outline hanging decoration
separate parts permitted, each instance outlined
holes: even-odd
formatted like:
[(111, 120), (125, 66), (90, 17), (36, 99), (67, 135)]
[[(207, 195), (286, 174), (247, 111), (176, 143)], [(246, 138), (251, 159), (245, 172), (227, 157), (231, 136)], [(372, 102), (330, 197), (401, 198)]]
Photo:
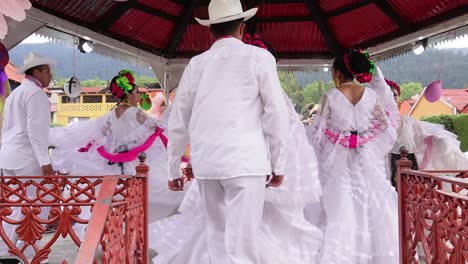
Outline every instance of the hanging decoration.
[(148, 94), (144, 93), (143, 95), (142, 93), (140, 99), (139, 104), (142, 109), (146, 111), (151, 109), (152, 107), (152, 101)]
[(20, 22), (26, 18), (26, 14), (25, 10), (29, 10), (32, 6), (29, 0), (1, 0), (0, 3), (0, 39), (4, 39), (8, 31), (8, 26), (5, 17), (9, 17), (14, 20)]
[(79, 96), (81, 93), (81, 84), (79, 80), (79, 79), (74, 76), (73, 76), (65, 83), (64, 87), (64, 91), (67, 96), (71, 98), (75, 98)]
[(70, 78), (64, 85), (64, 91), (67, 96), (71, 98), (75, 98), (81, 95), (81, 84), (78, 78), (76, 77), (75, 73), (76, 59), (75, 61), (76, 54), (75, 49), (72, 49), (73, 54), (72, 55), (72, 60), (73, 74)]
[(432, 82), (426, 87), (424, 94), (425, 97), (427, 101), (432, 103), (437, 101), (441, 98), (442, 94), (442, 82), (441, 80), (437, 80)]

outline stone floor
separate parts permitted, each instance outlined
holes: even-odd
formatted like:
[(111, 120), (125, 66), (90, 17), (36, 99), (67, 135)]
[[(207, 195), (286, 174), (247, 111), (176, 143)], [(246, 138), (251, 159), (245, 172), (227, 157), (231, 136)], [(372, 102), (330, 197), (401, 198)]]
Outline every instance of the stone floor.
[[(68, 237), (64, 238), (60, 237), (54, 244), (52, 247), (52, 251), (49, 257), (49, 264), (61, 264), (63, 260), (66, 260), (69, 264), (73, 264), (78, 252), (78, 248), (72, 240)], [(46, 241), (50, 239), (55, 234), (51, 233), (45, 235)], [(156, 254), (155, 252), (150, 250), (150, 263), (152, 263), (151, 260)], [(101, 252), (102, 251), (98, 250), (97, 255), (98, 259), (100, 259)]]

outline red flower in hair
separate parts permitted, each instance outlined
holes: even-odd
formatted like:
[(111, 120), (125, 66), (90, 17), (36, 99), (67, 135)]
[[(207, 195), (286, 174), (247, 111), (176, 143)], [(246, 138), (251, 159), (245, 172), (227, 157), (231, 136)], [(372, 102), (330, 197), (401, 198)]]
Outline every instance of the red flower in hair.
[(368, 83), (372, 81), (372, 74), (368, 73), (359, 73), (361, 74), (356, 74), (356, 80), (360, 83)]
[(125, 94), (124, 93), (123, 89), (119, 87), (116, 83), (112, 83), (111, 86), (111, 91), (116, 98), (120, 98), (120, 97)]
[(130, 73), (125, 73), (125, 76), (128, 80), (131, 85), (132, 85), (136, 84), (134, 82), (134, 78), (132, 74)]
[(390, 88), (397, 90), (398, 95), (401, 95), (401, 93), (399, 85), (396, 83), (387, 79), (385, 79), (385, 80), (388, 86), (389, 84)]
[(253, 45), (264, 49), (268, 49), (268, 48), (265, 44), (260, 37), (260, 35), (256, 34), (255, 34), (252, 36), (248, 33), (243, 36), (243, 41), (244, 43)]

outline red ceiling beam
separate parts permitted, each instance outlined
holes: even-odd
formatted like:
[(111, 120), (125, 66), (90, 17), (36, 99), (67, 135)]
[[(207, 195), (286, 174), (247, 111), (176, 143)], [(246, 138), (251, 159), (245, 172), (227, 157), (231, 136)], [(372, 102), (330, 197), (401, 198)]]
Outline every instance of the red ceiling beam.
[(319, 5), (318, 0), (308, 0), (307, 3), (308, 8), (313, 19), (317, 25), (320, 31), (324, 37), (328, 48), (333, 55), (337, 56), (342, 53), (343, 49), (337, 41), (329, 27), (326, 19), (321, 10)]

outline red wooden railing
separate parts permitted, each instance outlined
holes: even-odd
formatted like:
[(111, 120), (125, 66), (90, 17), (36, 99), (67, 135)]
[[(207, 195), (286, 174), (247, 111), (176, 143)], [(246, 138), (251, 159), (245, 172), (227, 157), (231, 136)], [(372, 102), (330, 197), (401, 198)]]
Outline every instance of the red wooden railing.
[[(404, 264), (411, 263), (419, 263), (419, 257), (425, 259), (425, 263), (431, 263), (464, 264), (468, 263), (468, 171), (415, 171), (411, 170), (412, 163), (406, 157), (407, 152), (402, 150), (402, 159), (398, 161), (399, 177), (398, 187), (399, 195), (400, 254), (400, 263)], [(417, 253), (418, 248), (422, 249)]]
[[(148, 263), (148, 209), (147, 205), (148, 195), (147, 177), (149, 168), (145, 163), (145, 154), (139, 155), (140, 163), (136, 168), (137, 176), (122, 175), (114, 176), (41, 176), (13, 177), (3, 176), (0, 182), (0, 239), (7, 244), (10, 254), (17, 256), (25, 263), (37, 264), (46, 259), (51, 252), (51, 247), (60, 236), (64, 237), (69, 236), (73, 241), (80, 248), (75, 263), (80, 264), (98, 263), (96, 252), (100, 244), (102, 251), (101, 263)], [(25, 246), (19, 248), (6, 236), (3, 223), (8, 223), (16, 226), (16, 232), (19, 239), (24, 241)], [(46, 224), (58, 223), (57, 230), (49, 241), (42, 245), (38, 242), (43, 238)], [(73, 229), (73, 223), (88, 224), (83, 244)], [(89, 209), (91, 205), (92, 209), (91, 219), (80, 219), (81, 210)], [(32, 260), (26, 259), (24, 252), (27, 247), (33, 247), (35, 254)], [(9, 217), (15, 208), (21, 208), (22, 219), (13, 219)], [(50, 218), (40, 218), (39, 213), (46, 207), (50, 207)], [(70, 188), (70, 196), (66, 198), (61, 191), (65, 188)], [(25, 195), (27, 191), (36, 195)]]

